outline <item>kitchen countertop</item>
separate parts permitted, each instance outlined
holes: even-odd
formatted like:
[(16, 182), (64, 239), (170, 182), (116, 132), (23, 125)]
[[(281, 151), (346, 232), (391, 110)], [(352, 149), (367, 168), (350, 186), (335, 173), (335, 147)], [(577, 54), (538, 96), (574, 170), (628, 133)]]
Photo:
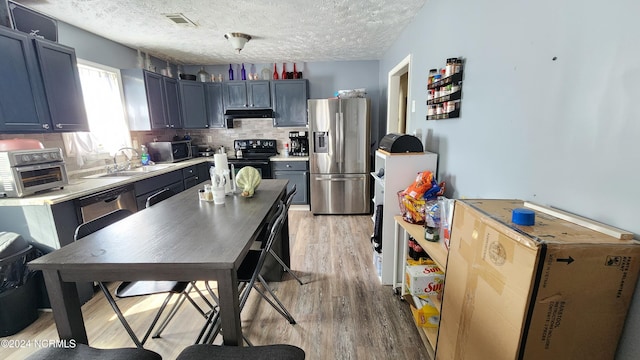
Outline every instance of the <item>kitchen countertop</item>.
[[(78, 178), (70, 179), (68, 184), (62, 189), (55, 189), (21, 198), (4, 198), (0, 199), (0, 206), (17, 206), (55, 204), (75, 199), (120, 186), (125, 185), (156, 176), (205, 162), (209, 162), (213, 163), (215, 157), (201, 157), (179, 162), (167, 164), (163, 163), (162, 165), (170, 165), (165, 168), (153, 171), (127, 176), (112, 177)], [(309, 161), (309, 156), (289, 156), (277, 155), (270, 158), (271, 161)]]
[(273, 162), (282, 161), (309, 161), (309, 157), (307, 156), (285, 156), (281, 154), (270, 157), (270, 161), (275, 161)]
[(68, 184), (62, 189), (55, 189), (21, 198), (6, 198), (0, 199), (0, 206), (14, 206), (37, 205), (53, 204), (60, 203), (92, 194), (119, 186), (133, 183), (148, 178), (160, 175), (205, 162), (213, 162), (213, 157), (202, 157), (179, 162), (161, 165), (170, 165), (165, 168), (153, 171), (127, 176), (118, 177), (86, 178), (70, 179)]

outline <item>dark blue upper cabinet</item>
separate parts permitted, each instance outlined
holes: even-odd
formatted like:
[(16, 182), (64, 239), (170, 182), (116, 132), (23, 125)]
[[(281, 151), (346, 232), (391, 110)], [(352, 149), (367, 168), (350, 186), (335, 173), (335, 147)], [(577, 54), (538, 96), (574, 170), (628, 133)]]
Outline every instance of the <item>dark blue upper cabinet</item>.
[(207, 115), (209, 127), (214, 128), (224, 128), (225, 126), (224, 118), (223, 97), (222, 83), (218, 82), (219, 83), (205, 83), (205, 91), (207, 110)]
[(0, 132), (24, 133), (58, 131), (62, 132), (89, 131), (88, 124), (74, 49), (49, 41), (35, 38), (17, 31), (0, 27), (0, 75), (2, 80), (0, 86)]
[(68, 132), (81, 131), (89, 131), (88, 123), (74, 49), (46, 40), (34, 39), (44, 85), (47, 101), (49, 108), (54, 131)]
[(121, 73), (126, 109), (130, 130), (139, 131), (158, 129), (181, 128), (183, 122), (180, 107), (180, 99), (177, 80), (155, 73), (141, 69), (122, 69)]
[(225, 109), (246, 109), (250, 108), (265, 109), (271, 108), (271, 104), (270, 81), (231, 81), (224, 83), (223, 94), (224, 92), (224, 105)]
[(148, 107), (150, 124), (152, 129), (160, 129), (169, 127), (169, 123), (166, 115), (165, 104), (163, 100), (165, 91), (162, 76), (156, 73), (144, 71), (143, 74), (145, 83), (147, 103)]
[(181, 112), (180, 105), (180, 100), (178, 86), (178, 80), (171, 78), (163, 76), (163, 81), (164, 91), (166, 102), (165, 106), (166, 116), (170, 128), (182, 128)]
[(51, 121), (42, 83), (39, 67), (35, 56), (31, 38), (24, 34), (0, 27), (0, 132), (42, 132), (51, 130)]
[(271, 108), (272, 103), (271, 105), (270, 81), (249, 81), (247, 83), (248, 91), (247, 95), (248, 99), (249, 107), (256, 108)]
[(199, 128), (207, 128), (208, 124), (205, 97), (204, 84), (205, 83), (185, 80), (180, 80), (179, 84), (183, 125), (184, 128), (194, 129)]
[(300, 80), (275, 80), (271, 82), (272, 99), (274, 115), (274, 126), (279, 127), (305, 127), (307, 124), (307, 116), (308, 82), (305, 78)]
[(244, 109), (248, 108), (247, 91), (246, 85), (244, 81), (238, 81), (234, 82), (224, 82), (224, 104), (226, 109)]

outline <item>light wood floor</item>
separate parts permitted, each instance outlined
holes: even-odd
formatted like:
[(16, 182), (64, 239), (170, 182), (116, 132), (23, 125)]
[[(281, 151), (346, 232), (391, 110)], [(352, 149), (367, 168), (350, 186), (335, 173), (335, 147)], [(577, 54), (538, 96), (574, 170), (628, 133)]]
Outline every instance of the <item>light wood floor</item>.
[[(429, 359), (412, 319), (408, 306), (394, 295), (390, 286), (381, 286), (376, 276), (371, 259), (371, 249), (369, 241), (373, 226), (370, 216), (313, 216), (309, 211), (289, 211), (292, 260), (292, 269), (308, 284), (301, 286), (287, 274), (284, 282), (272, 283), (273, 289), (298, 322), (292, 326), (265, 302), (261, 300), (255, 290), (242, 314), (243, 333), (254, 345), (280, 343), (292, 344), (303, 348), (309, 360), (334, 359)], [(97, 295), (82, 307), (90, 344), (97, 348), (134, 347), (132, 342), (102, 295)], [(187, 302), (159, 339), (150, 339), (144, 346), (161, 354), (164, 359), (174, 359), (183, 348), (194, 342), (204, 320)], [(160, 296), (117, 300), (137, 333), (143, 332), (164, 297)], [(37, 321), (18, 334), (0, 340), (58, 340), (51, 312), (43, 312)], [(37, 350), (33, 348), (14, 348), (0, 347), (0, 359), (22, 359)]]

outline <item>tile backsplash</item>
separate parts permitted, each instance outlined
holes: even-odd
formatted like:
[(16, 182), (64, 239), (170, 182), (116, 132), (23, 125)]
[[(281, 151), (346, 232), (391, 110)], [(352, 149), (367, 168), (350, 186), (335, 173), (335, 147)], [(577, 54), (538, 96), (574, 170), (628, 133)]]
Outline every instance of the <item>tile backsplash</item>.
[[(307, 128), (283, 128), (273, 127), (273, 119), (259, 119), (234, 119), (234, 128), (228, 129), (192, 129), (137, 131), (130, 132), (133, 145), (138, 148), (143, 144), (154, 141), (171, 141), (175, 135), (182, 139), (186, 135), (190, 136), (194, 145), (208, 145), (215, 149), (224, 146), (227, 150), (228, 155), (233, 155), (233, 141), (237, 139), (248, 139), (263, 138), (276, 140), (278, 151), (283, 152), (284, 144), (289, 142), (289, 131), (307, 131)], [(91, 159), (84, 159), (80, 161), (67, 155), (62, 135), (61, 133), (37, 134), (0, 134), (0, 139), (26, 138), (38, 140), (47, 148), (51, 147), (63, 149), (67, 170), (71, 178), (77, 174), (83, 174), (87, 171), (102, 169), (112, 163), (112, 157), (106, 155)]]
[(165, 130), (143, 131), (131, 132), (132, 140), (134, 144), (139, 146), (155, 140), (162, 141), (170, 141), (174, 136), (178, 136), (181, 140), (186, 135), (190, 136), (194, 145), (210, 145), (214, 150), (222, 146), (226, 148), (229, 155), (233, 154), (233, 141), (237, 139), (253, 139), (257, 138), (272, 139), (276, 140), (278, 151), (282, 152), (284, 148), (284, 144), (289, 142), (289, 131), (307, 131), (307, 128), (281, 128), (273, 127), (273, 119), (234, 119), (234, 128), (228, 129), (181, 129), (170, 131)]

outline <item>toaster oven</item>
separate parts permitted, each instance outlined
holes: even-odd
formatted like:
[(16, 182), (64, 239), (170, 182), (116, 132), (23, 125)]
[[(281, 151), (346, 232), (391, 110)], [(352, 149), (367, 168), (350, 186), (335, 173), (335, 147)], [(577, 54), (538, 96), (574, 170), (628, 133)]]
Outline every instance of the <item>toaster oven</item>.
[(60, 148), (47, 148), (43, 149), (0, 151), (0, 197), (23, 197), (38, 192), (56, 188), (61, 188), (68, 184), (68, 178), (62, 152)]

